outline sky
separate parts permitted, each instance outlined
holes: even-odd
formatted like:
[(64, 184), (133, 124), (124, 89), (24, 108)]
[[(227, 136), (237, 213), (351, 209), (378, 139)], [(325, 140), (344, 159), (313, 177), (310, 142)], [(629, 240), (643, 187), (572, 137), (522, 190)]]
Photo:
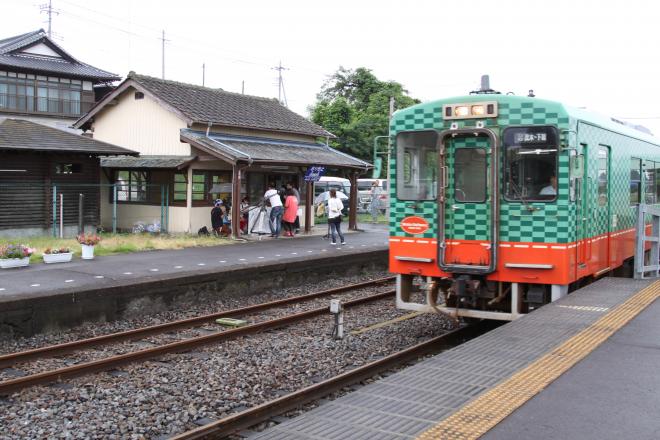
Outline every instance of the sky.
[[(368, 67), (380, 79), (401, 82), (412, 97), (427, 101), (462, 95), (478, 88), (481, 74), (490, 74), (491, 88), (524, 96), (532, 88), (537, 97), (555, 100), (647, 126), (660, 137), (660, 104), (658, 83), (660, 79), (660, 34), (657, 30), (660, 8), (654, 1), (531, 0), (393, 1), (344, 0), (322, 1), (278, 0), (207, 1), (53, 0), (52, 28), (56, 42), (78, 59), (124, 77), (129, 71), (160, 77), (162, 65), (162, 31), (165, 30), (165, 79), (201, 84), (205, 64), (205, 85), (235, 92), (262, 96), (278, 98), (278, 71), (273, 69), (281, 62), (284, 88), (288, 107), (305, 116), (327, 78), (339, 68)], [(49, 0), (0, 0), (0, 39), (48, 27), (47, 16), (39, 8)]]

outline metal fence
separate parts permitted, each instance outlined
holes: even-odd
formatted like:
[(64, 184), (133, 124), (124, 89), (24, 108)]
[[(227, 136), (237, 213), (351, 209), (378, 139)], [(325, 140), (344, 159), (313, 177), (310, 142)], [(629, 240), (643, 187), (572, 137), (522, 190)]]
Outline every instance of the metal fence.
[(124, 184), (100, 184), (66, 183), (47, 184), (32, 182), (1, 182), (0, 187), (0, 234), (9, 235), (14, 232), (20, 235), (37, 235), (70, 236), (85, 231), (134, 232), (168, 233), (171, 190), (167, 184), (146, 184), (128, 187)]

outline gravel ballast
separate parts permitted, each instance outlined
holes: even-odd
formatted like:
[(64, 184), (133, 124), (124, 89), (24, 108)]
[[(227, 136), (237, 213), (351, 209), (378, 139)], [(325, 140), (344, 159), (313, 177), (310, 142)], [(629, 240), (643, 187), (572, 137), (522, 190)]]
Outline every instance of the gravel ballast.
[[(420, 315), (372, 329), (367, 327), (392, 319), (411, 316), (408, 312), (396, 310), (392, 298), (345, 310), (346, 337), (338, 342), (331, 338), (333, 318), (330, 314), (283, 328), (199, 348), (187, 353), (166, 355), (143, 363), (127, 365), (118, 370), (83, 377), (48, 386), (33, 387), (0, 399), (0, 437), (12, 439), (55, 438), (157, 438), (182, 432), (315, 383), (446, 332), (455, 324), (441, 315)], [(9, 352), (177, 319), (315, 291), (386, 275), (379, 273), (326, 282), (321, 286), (317, 283), (251, 297), (227, 299), (180, 312), (170, 312), (142, 319), (82, 327), (65, 333), (43, 335), (19, 341), (5, 341), (0, 346), (3, 352)], [(2, 375), (20, 374), (22, 365), (18, 365)], [(70, 362), (80, 362), (73, 354), (62, 356)], [(253, 319), (272, 319), (270, 312)], [(147, 342), (162, 343), (161, 336)], [(118, 349), (114, 346), (97, 351)], [(367, 329), (357, 334), (350, 331)]]

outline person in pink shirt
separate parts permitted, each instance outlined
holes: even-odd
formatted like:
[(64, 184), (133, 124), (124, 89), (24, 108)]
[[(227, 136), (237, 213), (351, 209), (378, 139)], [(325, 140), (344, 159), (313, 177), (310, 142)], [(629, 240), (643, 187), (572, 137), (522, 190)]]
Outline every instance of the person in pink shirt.
[(294, 235), (294, 224), (296, 220), (298, 208), (298, 200), (294, 193), (292, 189), (286, 190), (285, 208), (282, 220), (284, 224), (284, 236), (293, 237)]

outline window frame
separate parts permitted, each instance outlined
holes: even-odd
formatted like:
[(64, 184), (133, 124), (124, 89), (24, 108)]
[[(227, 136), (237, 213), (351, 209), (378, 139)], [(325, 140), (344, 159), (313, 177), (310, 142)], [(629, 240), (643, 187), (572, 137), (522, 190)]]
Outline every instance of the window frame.
[[(480, 147), (458, 147), (453, 150), (454, 157), (453, 176), (452, 182), (453, 188), (453, 201), (456, 203), (486, 203), (488, 199), (488, 188), (489, 184), (488, 179), (488, 152), (486, 148)], [(460, 150), (482, 150), (484, 155), (483, 178), (484, 183), (483, 190), (483, 199), (475, 200), (457, 200), (456, 195), (457, 185), (456, 181), (457, 173), (457, 152)], [(463, 193), (467, 195), (464, 190)]]
[[(506, 201), (510, 203), (521, 203), (525, 204), (530, 202), (537, 203), (553, 203), (557, 201), (559, 196), (559, 172), (560, 136), (559, 131), (556, 125), (511, 125), (503, 129), (501, 133), (501, 145), (502, 167), (501, 197)], [(523, 128), (532, 129), (537, 128), (549, 128), (554, 135), (556, 140), (555, 151), (555, 160), (553, 174), (557, 180), (557, 187), (556, 194), (551, 198), (537, 199), (538, 194), (532, 196), (528, 196), (516, 198), (509, 197), (505, 187), (507, 180), (509, 169), (508, 148), (517, 146), (521, 146), (516, 144), (506, 145), (506, 131), (519, 129)]]
[[(396, 173), (397, 177), (396, 188), (396, 196), (397, 200), (406, 201), (414, 201), (421, 202), (437, 200), (438, 182), (439, 173), (436, 171), (439, 166), (438, 160), (439, 154), (440, 133), (436, 130), (430, 129), (425, 130), (413, 130), (401, 131), (397, 133), (395, 138), (396, 158)], [(435, 137), (435, 145), (433, 149), (429, 148), (417, 148), (425, 154), (418, 156), (417, 172), (421, 175), (421, 165), (428, 160), (427, 156), (429, 152), (435, 153), (436, 157), (433, 165), (436, 169), (435, 184), (435, 188), (431, 188), (430, 195), (425, 198), (420, 198), (419, 195), (421, 191), (421, 183), (418, 187), (416, 198), (412, 198), (408, 195), (402, 196), (403, 193), (408, 192), (403, 186), (414, 182), (414, 178), (415, 164), (413, 162), (413, 154), (404, 147), (399, 145), (399, 136), (407, 134), (415, 134), (417, 133), (432, 133)], [(405, 179), (406, 163), (405, 155), (409, 155), (408, 163), (410, 170), (408, 174), (408, 180)], [(418, 182), (423, 181), (418, 177)]]
[[(641, 158), (631, 157), (630, 162), (629, 187), (629, 202), (630, 206), (635, 206), (641, 203), (642, 191), (643, 168), (642, 165), (643, 162)], [(633, 170), (638, 172), (638, 179), (636, 180), (637, 194), (636, 201), (633, 202), (632, 195), (633, 197), (632, 187), (633, 189), (633, 182), (634, 182), (632, 174)], [(633, 168), (633, 161), (637, 161), (637, 165), (636, 169)]]
[[(151, 204), (149, 197), (149, 189), (151, 178), (151, 174), (148, 169), (131, 168), (126, 169), (117, 169), (113, 170), (113, 177), (114, 184), (117, 188), (117, 203), (130, 204)], [(133, 173), (142, 173), (144, 177), (143, 183), (135, 182), (135, 185), (145, 186), (143, 191), (139, 189), (134, 190), (133, 177)], [(118, 184), (119, 176), (122, 172), (128, 173), (128, 178), (127, 183)], [(144, 194), (144, 198), (139, 200), (133, 200), (133, 193), (140, 194)], [(109, 196), (111, 204), (114, 202), (114, 189), (111, 189)], [(120, 191), (125, 191), (127, 199), (125, 200), (120, 199), (119, 194)]]

